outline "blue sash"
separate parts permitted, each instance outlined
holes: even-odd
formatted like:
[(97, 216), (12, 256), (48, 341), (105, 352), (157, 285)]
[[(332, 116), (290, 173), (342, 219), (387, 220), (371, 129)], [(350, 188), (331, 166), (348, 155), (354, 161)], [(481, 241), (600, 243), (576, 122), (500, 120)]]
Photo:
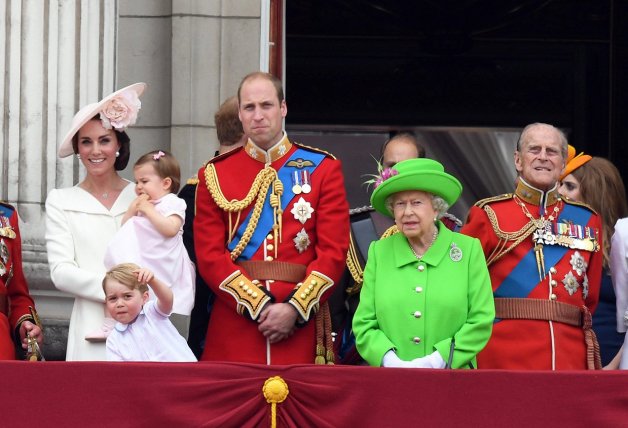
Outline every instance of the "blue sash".
[[(528, 252), (494, 292), (494, 297), (507, 297), (524, 298), (528, 296), (531, 292), (539, 283), (538, 272), (534, 247)], [(587, 225), (592, 215), (589, 210), (566, 203), (558, 218), (558, 222), (571, 221), (575, 224)], [(544, 245), (543, 250), (546, 270), (543, 274), (546, 276), (550, 268), (558, 263), (570, 248), (559, 245)]]
[[(295, 168), (286, 166), (290, 161), (300, 159), (310, 161), (312, 165), (301, 168), (307, 170), (311, 176), (313, 172), (320, 164), (326, 155), (298, 148), (277, 172), (279, 179), (284, 185), (284, 191), (281, 197), (281, 206), (285, 210), (295, 195), (292, 189), (292, 173)], [(266, 197), (258, 223), (249, 242), (237, 260), (249, 260), (255, 253), (262, 244), (268, 233), (272, 230), (274, 210), (270, 205), (270, 197), (271, 191), (269, 190)], [(251, 210), (245, 219), (238, 228), (233, 240), (228, 245), (229, 250), (232, 251), (241, 239), (250, 220), (253, 210)]]

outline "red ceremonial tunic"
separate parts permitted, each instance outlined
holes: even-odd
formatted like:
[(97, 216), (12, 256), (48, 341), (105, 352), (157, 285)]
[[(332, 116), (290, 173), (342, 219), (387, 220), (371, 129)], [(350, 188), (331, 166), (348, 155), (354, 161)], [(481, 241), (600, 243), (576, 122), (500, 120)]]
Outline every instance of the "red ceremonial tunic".
[[(315, 299), (310, 310), (300, 311), (307, 321), (302, 328), (297, 328), (291, 337), (271, 345), (259, 331), (255, 320), (267, 302), (249, 309), (246, 298), (238, 299), (235, 295), (239, 283), (246, 282), (248, 287), (254, 278), (232, 261), (228, 244), (229, 217), (233, 227), (241, 225), (255, 204), (255, 200), (238, 215), (228, 213), (219, 207), (208, 189), (204, 167), (198, 172), (199, 182), (197, 187), (194, 238), (198, 267), (201, 275), (217, 297), (211, 313), (202, 361), (229, 361), (270, 364), (314, 363), (316, 342), (314, 317), (318, 307), (317, 303), (326, 301), (343, 272), (348, 247), (349, 227), (348, 208), (340, 162), (323, 153), (323, 159), (309, 177), (310, 192), (297, 194), (288, 202), (283, 204), (281, 241), (277, 242), (271, 231), (263, 233), (263, 241), (248, 260), (257, 261), (281, 261), (305, 265), (303, 281), (313, 273), (324, 279), (322, 294)], [(298, 148), (321, 156), (320, 152), (294, 145), (285, 137), (265, 153), (250, 141), (243, 147), (211, 160), (220, 189), (227, 201), (241, 200), (245, 198), (258, 174), (265, 166), (266, 157), (271, 161), (270, 166), (277, 171), (284, 166)], [(309, 293), (294, 292), (297, 283), (278, 281), (262, 281), (259, 287), (267, 289), (277, 302), (295, 303), (298, 296), (306, 297)], [(297, 162), (288, 162), (290, 172), (302, 172)], [(293, 188), (293, 180), (283, 180), (284, 190)], [(239, 272), (243, 275), (233, 283)], [(264, 295), (255, 291), (252, 296)], [(308, 206), (314, 211), (309, 213)]]
[(15, 359), (15, 346), (13, 340), (17, 337), (19, 325), (26, 320), (33, 321), (30, 313), (29, 306), (34, 307), (34, 303), (29, 294), (27, 283), (23, 273), (22, 264), (22, 258), (21, 239), (19, 230), (17, 213), (11, 205), (0, 202), (0, 301), (0, 350), (0, 359), (5, 360)]
[[(585, 230), (585, 226), (597, 234), (598, 245), (602, 248), (601, 218), (586, 206), (573, 203), (559, 197), (555, 188), (545, 194), (520, 180), (515, 193), (480, 201), (470, 210), (467, 222), (460, 232), (480, 239), (488, 264), (495, 298), (507, 297), (551, 300), (568, 304), (578, 308), (586, 306), (592, 314), (597, 304), (600, 287), (602, 268), (602, 251), (589, 251), (553, 245), (543, 245), (545, 273), (541, 280), (535, 258), (534, 244), (532, 233), (500, 258), (492, 259), (501, 251), (516, 242), (516, 235), (505, 243), (496, 236), (495, 226), (503, 233), (520, 232), (530, 221), (525, 209), (536, 219), (541, 218), (540, 205), (546, 205), (544, 217), (555, 216), (551, 224), (562, 223), (570, 225), (572, 231)], [(496, 319), (491, 337), (487, 345), (478, 356), (478, 368), (499, 369), (587, 369), (586, 347), (583, 328), (556, 321), (521, 319)], [(487, 209), (495, 214), (492, 222), (487, 213)], [(579, 223), (577, 219), (586, 219), (586, 223)], [(551, 251), (558, 255), (552, 260)]]

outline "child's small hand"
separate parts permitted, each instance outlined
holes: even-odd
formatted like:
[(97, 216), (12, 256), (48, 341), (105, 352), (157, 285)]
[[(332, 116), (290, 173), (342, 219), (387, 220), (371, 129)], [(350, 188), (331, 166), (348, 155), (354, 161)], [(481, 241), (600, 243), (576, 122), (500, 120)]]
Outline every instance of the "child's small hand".
[(144, 268), (140, 268), (140, 269), (134, 271), (134, 272), (137, 276), (140, 283), (144, 283), (148, 284), (149, 283), (153, 280), (154, 276), (153, 272), (148, 269)]
[(137, 212), (140, 213), (145, 214), (150, 210), (154, 209), (154, 205), (150, 199), (149, 195), (143, 194), (139, 195), (136, 199), (136, 204)]

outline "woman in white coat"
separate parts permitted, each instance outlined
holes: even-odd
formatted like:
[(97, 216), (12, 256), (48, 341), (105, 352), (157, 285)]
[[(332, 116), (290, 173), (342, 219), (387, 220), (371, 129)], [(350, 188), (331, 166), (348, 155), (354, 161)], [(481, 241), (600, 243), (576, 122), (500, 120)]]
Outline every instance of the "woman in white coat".
[(48, 259), (52, 281), (59, 290), (69, 293), (75, 298), (69, 328), (66, 360), (106, 360), (105, 341), (91, 342), (85, 339), (86, 335), (101, 326), (104, 318), (102, 281), (106, 272), (103, 262), (106, 247), (111, 238), (120, 227), (122, 219), (129, 205), (135, 198), (134, 184), (120, 177), (118, 172), (126, 167), (130, 156), (130, 140), (124, 129), (135, 122), (141, 105), (139, 97), (147, 86), (143, 83), (136, 83), (111, 94), (99, 102), (85, 106), (74, 116), (71, 127), (60, 145), (58, 155), (62, 158), (75, 154), (85, 168), (85, 178), (73, 187), (51, 190), (46, 201), (46, 236)]

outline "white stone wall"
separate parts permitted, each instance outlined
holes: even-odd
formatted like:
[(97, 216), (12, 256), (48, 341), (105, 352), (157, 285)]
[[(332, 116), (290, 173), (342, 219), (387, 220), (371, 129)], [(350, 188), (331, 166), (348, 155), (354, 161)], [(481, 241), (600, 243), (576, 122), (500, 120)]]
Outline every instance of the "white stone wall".
[(142, 153), (159, 148), (169, 150), (181, 161), (183, 182), (190, 177), (217, 148), (213, 115), (222, 101), (235, 93), (240, 79), (249, 72), (260, 69), (260, 50), (262, 12), (270, 0), (1, 0), (0, 5), (0, 156), (2, 163), (0, 178), (0, 198), (17, 206), (20, 214), (25, 272), (39, 311), (50, 333), (46, 335), (47, 354), (56, 360), (64, 352), (63, 327), (69, 319), (73, 299), (56, 290), (50, 281), (45, 250), (45, 198), (51, 188), (72, 186), (82, 179), (84, 173), (80, 164), (74, 157), (59, 160), (56, 155), (58, 145), (70, 125), (73, 115), (80, 107), (132, 82), (145, 81), (148, 85), (138, 123), (130, 132), (132, 151), (130, 165), (121, 175), (132, 179), (132, 164)]
[(171, 151), (181, 163), (183, 181), (195, 173), (204, 161), (210, 158), (218, 146), (212, 117), (222, 101), (235, 93), (241, 77), (260, 68), (260, 0), (157, 1), (151, 0), (120, 0), (117, 69), (118, 82), (125, 84), (143, 80), (149, 85), (143, 101), (140, 123), (130, 133), (132, 140), (132, 162), (143, 153), (159, 148)]

